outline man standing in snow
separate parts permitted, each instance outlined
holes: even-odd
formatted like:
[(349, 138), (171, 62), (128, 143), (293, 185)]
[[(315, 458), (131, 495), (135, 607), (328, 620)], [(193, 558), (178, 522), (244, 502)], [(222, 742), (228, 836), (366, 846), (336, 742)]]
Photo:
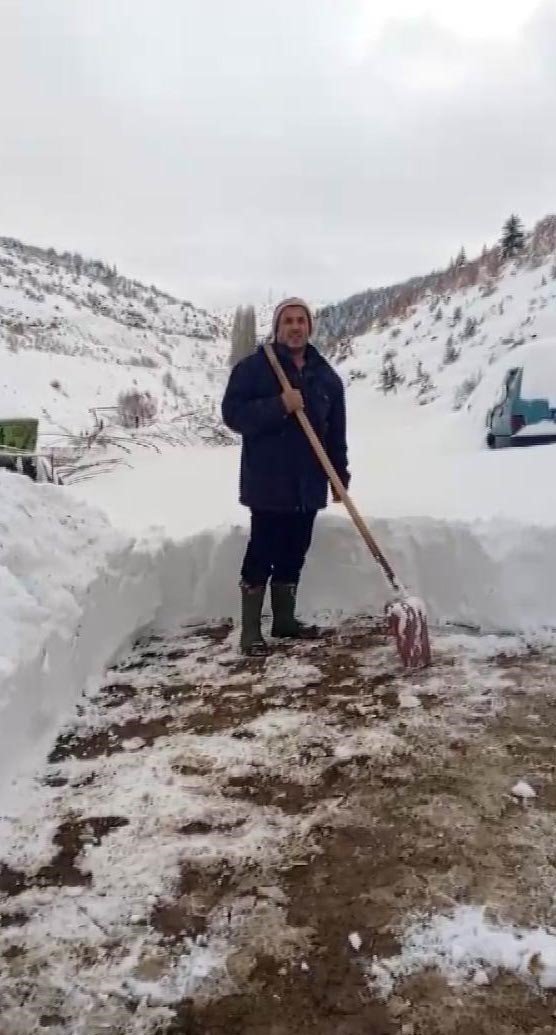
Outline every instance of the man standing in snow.
[(289, 298), (278, 305), (273, 316), (273, 344), (292, 388), (283, 392), (262, 348), (238, 363), (232, 371), (222, 404), (222, 415), (227, 426), (242, 436), (240, 502), (251, 509), (251, 533), (241, 571), (242, 614), (241, 651), (248, 655), (262, 655), (268, 650), (261, 633), (261, 616), (267, 581), (271, 579), (272, 635), (279, 638), (313, 638), (319, 633), (315, 627), (303, 625), (295, 616), (297, 587), (310, 543), (317, 511), (327, 506), (327, 478), (296, 417), (296, 411), (304, 409), (346, 488), (349, 484), (346, 436), (345, 396), (341, 379), (309, 340), (313, 325), (310, 307), (300, 298)]

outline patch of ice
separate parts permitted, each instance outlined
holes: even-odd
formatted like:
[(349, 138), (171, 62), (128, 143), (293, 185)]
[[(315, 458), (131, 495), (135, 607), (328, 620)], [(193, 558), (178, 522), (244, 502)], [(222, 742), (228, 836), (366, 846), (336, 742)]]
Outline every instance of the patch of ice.
[(542, 989), (556, 989), (556, 932), (541, 928), (531, 930), (510, 926), (499, 926), (486, 919), (484, 908), (473, 906), (461, 906), (450, 916), (436, 915), (415, 923), (405, 933), (400, 954), (389, 958), (372, 960), (367, 969), (368, 980), (373, 989), (385, 999), (391, 994), (397, 981), (430, 968), (437, 968), (451, 985), (473, 982), (483, 985), (493, 980), (498, 973), (512, 973), (527, 981), (536, 981)]

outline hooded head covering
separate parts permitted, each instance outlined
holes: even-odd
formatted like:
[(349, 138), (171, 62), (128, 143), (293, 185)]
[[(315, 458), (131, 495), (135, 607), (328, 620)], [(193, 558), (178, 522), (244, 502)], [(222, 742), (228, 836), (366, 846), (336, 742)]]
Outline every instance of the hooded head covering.
[(309, 305), (303, 299), (296, 297), (292, 297), (284, 300), (277, 305), (273, 313), (272, 326), (273, 339), (276, 340), (280, 318), (284, 310), (291, 306), (297, 306), (303, 308), (307, 313), (309, 325), (309, 332), (311, 335), (313, 328), (313, 317)]

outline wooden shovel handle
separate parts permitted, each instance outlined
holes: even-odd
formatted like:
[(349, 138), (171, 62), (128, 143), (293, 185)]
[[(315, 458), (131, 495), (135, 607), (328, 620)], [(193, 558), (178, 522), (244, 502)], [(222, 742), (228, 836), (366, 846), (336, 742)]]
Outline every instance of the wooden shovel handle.
[[(402, 592), (402, 588), (389, 563), (371, 534), (358, 510), (344, 486), (304, 411), (298, 409), (296, 416), (314, 451), (329, 479), (337, 495), (342, 501), (354, 524), (377, 562), (381, 567), (391, 585), (397, 593)], [(270, 343), (265, 343), (263, 347), (268, 360), (284, 392), (292, 388), (273, 347)]]

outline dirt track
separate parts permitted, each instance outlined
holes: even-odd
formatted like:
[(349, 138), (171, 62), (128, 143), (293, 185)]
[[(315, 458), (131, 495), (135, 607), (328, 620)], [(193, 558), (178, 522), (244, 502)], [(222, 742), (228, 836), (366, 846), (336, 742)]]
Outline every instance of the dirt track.
[[(548, 1035), (556, 1030), (556, 995), (541, 991), (533, 965), (526, 980), (502, 972), (491, 974), (488, 986), (452, 985), (436, 970), (416, 970), (383, 995), (373, 980), (372, 961), (398, 956), (409, 920), (418, 915), (449, 912), (460, 903), (484, 905), (500, 923), (556, 925), (556, 754), (556, 652), (466, 636), (435, 636), (436, 664), (427, 674), (409, 680), (399, 675), (392, 649), (368, 621), (353, 621), (314, 644), (276, 651), (267, 662), (238, 662), (226, 626), (186, 630), (173, 637), (140, 642), (95, 698), (85, 700), (72, 726), (59, 739), (23, 819), (14, 826), (14, 848), (0, 864), (0, 1035), (48, 1031), (57, 1035), (110, 1032), (183, 1035)], [(538, 794), (526, 807), (510, 795), (514, 783), (525, 777)], [(360, 948), (349, 943), (357, 932)]]

